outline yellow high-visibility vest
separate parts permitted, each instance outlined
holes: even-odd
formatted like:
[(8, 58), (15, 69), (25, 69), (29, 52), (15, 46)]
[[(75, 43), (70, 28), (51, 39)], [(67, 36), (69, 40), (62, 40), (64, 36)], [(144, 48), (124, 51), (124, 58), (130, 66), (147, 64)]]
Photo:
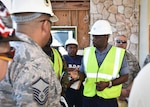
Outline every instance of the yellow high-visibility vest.
[(54, 64), (51, 60), (51, 63), (53, 67), (55, 72), (58, 79), (61, 77), (63, 68), (63, 64), (62, 57), (61, 58), (60, 54), (56, 49), (52, 48), (52, 49), (54, 56)]
[(84, 53), (83, 61), (87, 78), (86, 78), (84, 86), (84, 96), (91, 97), (97, 95), (103, 98), (107, 99), (114, 98), (118, 98), (116, 97), (120, 96), (122, 85), (119, 85), (113, 86), (110, 88), (106, 88), (102, 91), (98, 91), (96, 90), (96, 86), (95, 82), (103, 81), (107, 81), (106, 82), (114, 79), (118, 77), (119, 76), (119, 72), (121, 67), (125, 52), (125, 50), (121, 48), (119, 48), (112, 46), (108, 53), (107, 54), (100, 67), (99, 68), (98, 63), (97, 61), (95, 52), (96, 48), (95, 47), (91, 47), (85, 48)]

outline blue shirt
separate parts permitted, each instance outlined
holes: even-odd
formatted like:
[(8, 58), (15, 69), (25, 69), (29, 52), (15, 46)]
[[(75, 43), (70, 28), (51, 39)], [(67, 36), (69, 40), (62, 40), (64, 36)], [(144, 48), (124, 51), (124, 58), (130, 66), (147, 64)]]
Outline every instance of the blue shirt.
[(70, 55), (65, 55), (63, 56), (66, 62), (68, 68), (73, 68), (80, 67), (81, 63), (82, 57), (81, 55), (77, 55), (74, 57), (68, 56)]

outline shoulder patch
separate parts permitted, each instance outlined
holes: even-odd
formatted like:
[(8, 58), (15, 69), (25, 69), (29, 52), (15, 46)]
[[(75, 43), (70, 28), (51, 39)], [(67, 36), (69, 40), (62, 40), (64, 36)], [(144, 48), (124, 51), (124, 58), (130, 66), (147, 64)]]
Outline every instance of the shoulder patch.
[(32, 85), (33, 95), (34, 100), (39, 104), (41, 105), (45, 104), (48, 99), (49, 87), (49, 83), (44, 80), (44, 79), (40, 77), (39, 79), (35, 81)]

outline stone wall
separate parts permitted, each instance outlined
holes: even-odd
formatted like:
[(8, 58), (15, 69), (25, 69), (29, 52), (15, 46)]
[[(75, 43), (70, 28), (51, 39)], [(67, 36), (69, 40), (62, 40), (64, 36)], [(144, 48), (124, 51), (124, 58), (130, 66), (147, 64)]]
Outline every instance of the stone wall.
[(113, 44), (114, 38), (116, 35), (123, 34), (127, 36), (128, 40), (128, 45), (127, 49), (134, 54), (137, 58), (138, 60), (138, 54), (139, 36), (139, 1), (137, 0), (90, 0), (90, 21), (91, 26), (92, 26), (94, 22), (100, 19), (103, 19), (108, 20), (111, 24), (113, 30), (113, 34), (110, 36), (109, 41), (112, 45)]

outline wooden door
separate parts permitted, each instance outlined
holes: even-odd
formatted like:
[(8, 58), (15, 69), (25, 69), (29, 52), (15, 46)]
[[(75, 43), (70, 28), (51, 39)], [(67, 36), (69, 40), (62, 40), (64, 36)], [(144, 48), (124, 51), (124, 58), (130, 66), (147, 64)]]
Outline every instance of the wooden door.
[(60, 20), (52, 25), (55, 26), (77, 26), (77, 40), (79, 44), (79, 49), (82, 49), (88, 46), (89, 46), (90, 40), (89, 33), (88, 35), (89, 29), (90, 20), (89, 18), (90, 14), (89, 16), (90, 4), (90, 0), (51, 0), (52, 2), (52, 4), (53, 10), (56, 15), (59, 19)]

